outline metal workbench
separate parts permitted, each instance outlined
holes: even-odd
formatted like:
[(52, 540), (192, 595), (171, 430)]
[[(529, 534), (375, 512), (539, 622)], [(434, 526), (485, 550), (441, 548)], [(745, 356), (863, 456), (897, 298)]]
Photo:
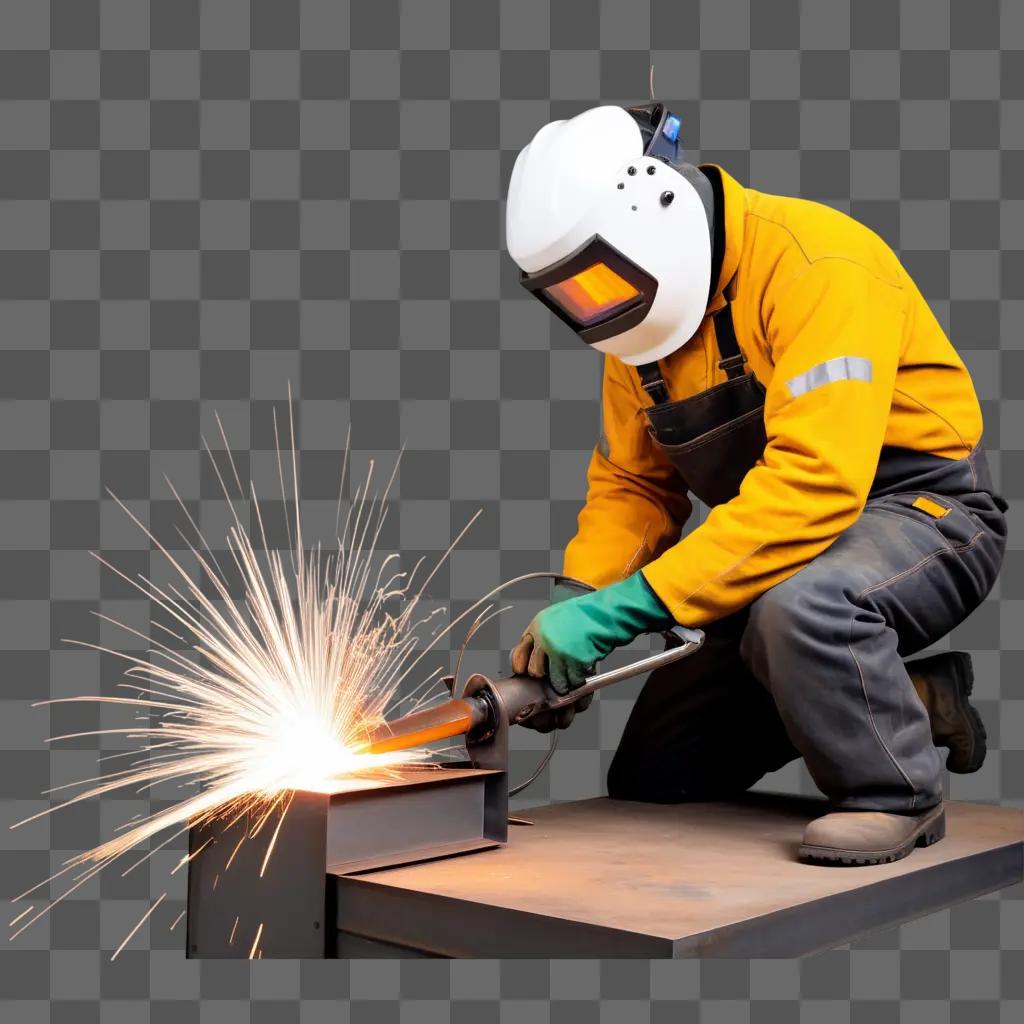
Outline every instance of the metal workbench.
[(535, 825), (513, 828), (506, 847), (358, 875), (328, 878), (336, 895), (337, 956), (552, 957), (790, 957), (846, 943), (861, 933), (898, 923), (1021, 881), (1024, 868), (1024, 811), (958, 802), (947, 803), (947, 839), (894, 864), (856, 868), (806, 866), (793, 859), (805, 823), (826, 810), (818, 800), (752, 795), (738, 802), (663, 806), (598, 799), (554, 805), (523, 812)]

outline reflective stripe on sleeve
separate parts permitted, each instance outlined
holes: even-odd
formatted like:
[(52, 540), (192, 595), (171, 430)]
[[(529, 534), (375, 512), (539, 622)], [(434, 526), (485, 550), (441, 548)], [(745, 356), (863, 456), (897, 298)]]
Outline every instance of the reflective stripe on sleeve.
[(792, 397), (798, 397), (830, 383), (843, 380), (855, 380), (872, 382), (872, 364), (870, 359), (864, 357), (840, 356), (823, 362), (787, 381), (787, 386)]

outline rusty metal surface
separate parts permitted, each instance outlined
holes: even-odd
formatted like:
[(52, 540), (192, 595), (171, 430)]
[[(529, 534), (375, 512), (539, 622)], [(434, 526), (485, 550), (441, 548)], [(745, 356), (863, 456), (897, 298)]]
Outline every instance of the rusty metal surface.
[(666, 806), (595, 800), (538, 808), (527, 812), (536, 827), (516, 830), (506, 847), (461, 858), (382, 871), (337, 881), (338, 927), (343, 932), (420, 951), (449, 956), (795, 956), (843, 943), (870, 929), (891, 925), (1021, 880), (1024, 861), (1024, 814), (1019, 810), (954, 802), (947, 804), (947, 839), (896, 863), (859, 869), (802, 865), (793, 859), (805, 823), (825, 810), (819, 801), (752, 795), (741, 802)]

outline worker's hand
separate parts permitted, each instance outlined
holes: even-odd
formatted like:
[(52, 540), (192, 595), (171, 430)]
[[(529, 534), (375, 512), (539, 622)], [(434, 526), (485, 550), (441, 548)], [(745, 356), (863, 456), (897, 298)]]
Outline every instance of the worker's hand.
[(572, 723), (576, 715), (586, 710), (592, 704), (594, 694), (585, 695), (573, 704), (555, 710), (543, 711), (520, 723), (524, 727), (546, 734), (556, 729), (567, 729)]
[[(557, 729), (565, 729), (569, 727), (577, 714), (587, 709), (593, 701), (593, 694), (583, 697), (573, 705), (553, 711), (542, 712), (521, 723), (525, 727), (545, 734)], [(527, 631), (513, 650), (511, 656), (513, 671), (517, 674), (526, 673), (532, 651), (532, 635)], [(556, 583), (552, 591), (551, 601), (552, 605), (575, 598), (580, 593), (578, 588)], [(522, 664), (522, 668), (515, 667)]]
[[(515, 673), (548, 679), (553, 689), (562, 696), (582, 684), (594, 665), (616, 648), (627, 644), (643, 632), (667, 628), (674, 621), (639, 571), (627, 579), (599, 590), (550, 605), (534, 618), (511, 653), (512, 668)], [(552, 727), (565, 727), (556, 718)], [(581, 700), (575, 710), (583, 710)]]

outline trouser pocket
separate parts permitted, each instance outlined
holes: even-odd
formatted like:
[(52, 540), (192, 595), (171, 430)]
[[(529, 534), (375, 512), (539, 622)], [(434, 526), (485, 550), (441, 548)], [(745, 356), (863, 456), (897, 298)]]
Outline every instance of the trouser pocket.
[(950, 547), (959, 548), (977, 541), (986, 531), (985, 525), (957, 499), (930, 492), (909, 492), (872, 499), (868, 504), (868, 508), (906, 517), (910, 521), (928, 526)]

